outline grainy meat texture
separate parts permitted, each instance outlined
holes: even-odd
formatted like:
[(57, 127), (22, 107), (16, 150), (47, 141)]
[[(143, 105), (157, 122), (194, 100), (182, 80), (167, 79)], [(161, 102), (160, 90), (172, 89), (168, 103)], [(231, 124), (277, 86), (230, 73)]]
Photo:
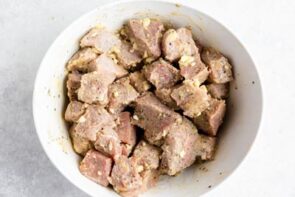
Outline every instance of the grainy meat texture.
[(229, 83), (221, 84), (214, 83), (206, 85), (207, 89), (209, 93), (213, 98), (220, 99), (226, 99), (229, 95)]
[(214, 82), (215, 83), (225, 83), (230, 82), (233, 78), (232, 71), (232, 67), (229, 62), (227, 58), (222, 55), (221, 53), (214, 49), (210, 47), (208, 48), (204, 48), (204, 49), (202, 53), (202, 60), (208, 65), (210, 72), (209, 77), (210, 81)]
[(183, 55), (179, 61), (180, 73), (186, 80), (191, 80), (199, 83), (200, 84), (207, 80), (209, 73), (208, 69), (207, 68), (203, 62), (202, 62), (200, 57), (199, 54), (196, 56), (191, 56)]
[(140, 93), (142, 93), (148, 91), (151, 87), (151, 85), (147, 80), (142, 72), (138, 71), (135, 72), (131, 73), (130, 72), (129, 78), (130, 80), (130, 84)]
[(77, 127), (76, 126), (75, 122), (71, 127), (69, 131), (70, 136), (72, 140), (73, 147), (75, 152), (79, 154), (84, 156), (89, 149), (93, 148), (93, 144), (88, 139), (77, 134), (75, 127)]
[(173, 90), (171, 96), (176, 102), (179, 107), (184, 110), (184, 115), (185, 115), (192, 118), (200, 115), (209, 105), (209, 97), (205, 86), (198, 86), (198, 84), (194, 84), (189, 81), (185, 81), (181, 86)]
[(134, 50), (131, 44), (127, 42), (122, 42), (119, 48), (115, 48), (114, 53), (115, 53), (118, 60), (121, 65), (126, 69), (128, 69), (128, 70), (133, 68), (137, 66), (135, 65), (142, 61), (141, 55), (138, 52)]
[(121, 140), (120, 140), (118, 135), (114, 129), (110, 127), (106, 127), (104, 128), (98, 132), (97, 131), (96, 140), (94, 144), (95, 148), (95, 149), (109, 156), (110, 156), (116, 161), (122, 153)]
[(65, 120), (71, 122), (76, 122), (80, 117), (81, 116), (82, 116), (85, 111), (85, 109), (87, 105), (88, 104), (83, 104), (82, 102), (76, 101), (71, 101), (68, 105), (66, 109), (65, 116)]
[(200, 134), (197, 141), (196, 145), (197, 155), (198, 158), (204, 161), (211, 160), (214, 158), (214, 154), (216, 149), (217, 140), (216, 137), (212, 137)]
[(197, 55), (200, 53), (199, 52), (198, 48), (197, 48), (192, 36), (191, 30), (190, 30), (186, 28), (180, 28), (176, 30), (174, 29), (170, 29), (165, 32), (163, 36), (162, 42), (162, 46), (165, 59), (166, 59), (172, 62), (181, 58), (181, 56), (185, 55), (192, 56)]
[(108, 186), (109, 184), (108, 178), (110, 174), (112, 166), (112, 159), (94, 150), (89, 150), (81, 162), (80, 167), (80, 172), (85, 176), (91, 180), (99, 184), (104, 186)]
[(163, 24), (159, 21), (154, 19), (145, 18), (143, 19), (132, 19), (127, 22), (126, 29), (127, 36), (128, 36), (133, 44), (133, 48), (141, 54), (143, 58), (145, 58), (149, 57), (154, 59), (158, 58), (161, 54), (161, 50), (160, 45), (162, 34), (164, 28)]
[(82, 48), (87, 47), (93, 47), (99, 53), (103, 53), (108, 52), (112, 50), (116, 47), (119, 47), (121, 43), (120, 39), (113, 33), (109, 31), (102, 27), (94, 27), (96, 28), (92, 28), (82, 39), (81, 38), (80, 45)]
[(78, 90), (78, 99), (83, 102), (91, 104), (95, 103), (102, 105), (106, 105), (108, 102), (108, 88), (111, 83), (115, 80), (115, 75), (111, 75), (100, 73), (96, 71), (82, 75), (80, 88)]
[(127, 112), (122, 112), (117, 116), (116, 121), (117, 126), (116, 131), (119, 137), (122, 142), (127, 144), (131, 146), (132, 147), (135, 145), (136, 141), (136, 130), (135, 126), (131, 124), (131, 113), (126, 111)]
[(169, 88), (156, 89), (155, 92), (156, 97), (164, 104), (174, 110), (176, 110), (180, 109), (177, 105), (175, 101), (175, 100), (172, 99), (171, 94), (173, 90), (174, 89), (179, 86), (175, 86), (177, 87)]
[(111, 84), (108, 90), (109, 103), (107, 107), (108, 111), (113, 114), (119, 113), (120, 112), (124, 110), (124, 108), (137, 98), (139, 95), (137, 91), (130, 85), (130, 81), (128, 77), (126, 77), (116, 81), (115, 83)]
[(117, 60), (112, 57), (109, 55), (105, 53), (97, 57), (96, 59), (89, 63), (88, 67), (90, 72), (95, 71), (96, 71), (99, 73), (104, 73), (102, 74), (113, 76), (114, 74), (116, 78), (119, 78), (127, 75), (128, 73), (124, 68), (116, 63)]
[(103, 107), (95, 105), (89, 105), (86, 110), (84, 114), (78, 120), (75, 129), (78, 135), (87, 139), (91, 141), (96, 141), (96, 137), (98, 132), (99, 132), (103, 129), (108, 127), (113, 128), (116, 126), (115, 122), (113, 118)]
[(198, 138), (198, 133), (197, 129), (192, 122), (185, 118), (183, 118), (181, 122), (173, 124), (169, 127), (169, 131), (162, 147), (163, 151), (161, 163), (161, 171), (169, 175), (175, 175), (183, 170), (193, 164), (197, 156), (196, 145)]
[(200, 130), (201, 130), (205, 133), (211, 136), (216, 136), (219, 126), (222, 124), (223, 120), (226, 110), (226, 105), (224, 100), (211, 99), (209, 107), (204, 111), (201, 114), (201, 115), (194, 118), (194, 122)]
[(74, 71), (74, 72), (68, 74), (67, 79), (66, 85), (67, 87), (67, 93), (69, 100), (77, 100), (78, 98), (77, 94), (77, 90), (80, 88), (81, 74), (78, 74), (80, 73)]
[(71, 59), (68, 61), (67, 68), (69, 71), (73, 71), (77, 70), (80, 71), (84, 71), (84, 72), (88, 71), (88, 64), (97, 57), (97, 55), (93, 49), (89, 48), (83, 48), (85, 49), (81, 49), (73, 55)]
[(181, 78), (178, 69), (174, 67), (169, 63), (163, 59), (159, 59), (161, 60), (156, 61), (151, 64), (147, 65), (143, 68), (143, 72), (147, 80), (148, 80), (158, 89), (165, 88), (169, 88), (175, 85)]
[(165, 129), (175, 122), (180, 120), (181, 116), (163, 104), (151, 93), (146, 93), (138, 98), (135, 102), (135, 110), (133, 118), (133, 123), (138, 126), (145, 130), (144, 135), (146, 139), (149, 143), (157, 145), (161, 145), (163, 139), (167, 134), (168, 130)]

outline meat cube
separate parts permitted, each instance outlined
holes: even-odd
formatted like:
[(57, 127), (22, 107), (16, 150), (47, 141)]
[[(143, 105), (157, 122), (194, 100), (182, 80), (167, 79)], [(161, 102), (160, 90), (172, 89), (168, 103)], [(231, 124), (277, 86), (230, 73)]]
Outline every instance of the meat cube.
[(147, 91), (151, 88), (151, 84), (147, 81), (143, 73), (138, 71), (134, 72), (129, 75), (130, 83), (139, 93), (142, 93)]
[(197, 156), (198, 157), (202, 160), (206, 161), (208, 160), (212, 160), (214, 156), (217, 141), (215, 137), (212, 137), (204, 135), (200, 134), (202, 135), (199, 135), (198, 139), (196, 144)]
[(224, 99), (228, 97), (229, 95), (229, 83), (221, 84), (211, 83), (213, 84), (210, 84), (206, 86), (209, 93), (213, 98), (220, 99)]
[(112, 160), (108, 157), (94, 150), (89, 150), (86, 155), (81, 162), (80, 167), (80, 172), (85, 176), (91, 180), (97, 183), (106, 187), (109, 183), (108, 178), (110, 174), (112, 166)]
[(107, 75), (115, 75), (117, 79), (118, 78), (122, 77), (127, 75), (128, 73), (123, 67), (118, 65), (116, 62), (116, 60), (112, 59), (111, 55), (105, 53), (103, 54), (102, 54), (88, 65), (89, 69), (90, 72), (95, 71), (96, 71), (99, 73), (101, 73)]
[(69, 122), (76, 122), (80, 117), (81, 116), (82, 116), (85, 111), (86, 105), (78, 101), (72, 101), (68, 104), (65, 114), (65, 120)]
[(133, 147), (135, 145), (136, 141), (136, 131), (135, 126), (131, 124), (131, 116), (130, 112), (121, 112), (116, 119), (116, 122), (117, 126), (116, 131), (120, 140), (124, 143), (125, 143)]
[(97, 55), (94, 51), (93, 49), (89, 48), (84, 48), (75, 53), (72, 57), (68, 62), (67, 64), (67, 68), (69, 71), (73, 71), (77, 70), (85, 72), (89, 71), (88, 70), (88, 64), (97, 57)]
[(172, 91), (174, 88), (174, 87), (172, 88), (167, 88), (157, 89), (155, 90), (155, 94), (160, 101), (167, 106), (175, 110), (178, 110), (179, 108), (176, 103), (172, 98), (171, 95)]
[(78, 135), (87, 139), (91, 141), (96, 141), (96, 136), (98, 132), (105, 128), (109, 127), (113, 128), (116, 126), (115, 122), (113, 118), (103, 107), (95, 105), (89, 105), (86, 110), (84, 114), (78, 119), (76, 128), (75, 129)]
[(129, 70), (130, 69), (134, 68), (136, 65), (137, 64), (142, 60), (141, 56), (138, 52), (133, 49), (131, 44), (126, 42), (122, 42), (119, 49), (115, 49), (114, 51), (119, 62), (124, 68)]
[(80, 45), (82, 48), (87, 47), (94, 47), (97, 51), (99, 53), (105, 53), (111, 51), (113, 48), (118, 47), (120, 46), (121, 42), (119, 38), (113, 33), (109, 31), (104, 28), (92, 28), (82, 39), (81, 38)]
[(175, 85), (181, 78), (178, 69), (174, 67), (169, 63), (162, 59), (159, 60), (148, 65), (143, 68), (143, 72), (147, 80), (151, 82), (157, 89), (165, 88), (169, 88)]
[(81, 74), (80, 74), (77, 72), (73, 72), (68, 74), (68, 78), (66, 83), (67, 89), (67, 94), (70, 100), (70, 101), (75, 100), (79, 99), (78, 98), (77, 94), (77, 90), (80, 88)]
[(157, 169), (159, 167), (160, 157), (160, 150), (159, 148), (149, 144), (143, 140), (139, 142), (135, 149), (131, 158), (131, 159), (135, 164), (136, 165), (139, 172), (140, 173), (145, 170)]
[(118, 159), (122, 152), (121, 144), (119, 137), (114, 129), (110, 127), (106, 127), (97, 133), (97, 135), (96, 140), (94, 144), (95, 148), (96, 149), (101, 152), (112, 157), (114, 160)]
[(139, 95), (135, 89), (130, 84), (130, 80), (127, 78), (123, 78), (118, 80), (117, 81), (109, 86), (108, 96), (109, 98), (109, 103), (107, 107), (109, 112), (113, 114), (116, 114), (124, 110), (124, 108), (137, 98)]
[(185, 118), (183, 118), (181, 122), (173, 124), (169, 127), (169, 131), (165, 139), (164, 145), (162, 147), (163, 151), (161, 163), (161, 167), (160, 168), (162, 172), (172, 176), (175, 175), (183, 170), (193, 164), (196, 158), (197, 152), (195, 147), (198, 139), (198, 133), (197, 129), (192, 122)]
[(229, 62), (227, 58), (222, 55), (221, 53), (216, 50), (212, 48), (205, 48), (202, 53), (202, 58), (204, 62), (208, 65), (210, 71), (209, 78), (210, 81), (216, 83), (225, 83), (229, 82), (233, 80), (232, 69), (232, 67)]
[(209, 105), (209, 96), (207, 95), (207, 91), (205, 86), (201, 86), (195, 85), (189, 81), (184, 81), (184, 83), (179, 87), (173, 90), (171, 96), (176, 102), (179, 107), (184, 110), (184, 115), (185, 115), (192, 118), (200, 115)]
[(145, 18), (143, 19), (133, 19), (129, 20), (126, 26), (126, 33), (130, 39), (133, 44), (134, 49), (140, 53), (143, 57), (144, 58), (150, 57), (154, 59), (155, 59), (161, 56), (160, 42), (164, 28), (163, 24), (159, 21), (154, 19)]
[(121, 156), (115, 163), (115, 164), (112, 170), (110, 179), (109, 180), (115, 190), (116, 191), (121, 194), (125, 192), (130, 192), (138, 190), (142, 186), (143, 182), (142, 178), (138, 172), (137, 172), (136, 168), (133, 164), (127, 157)]
[(166, 128), (175, 122), (180, 120), (181, 116), (175, 112), (170, 109), (159, 101), (152, 93), (149, 92), (144, 94), (136, 100), (135, 105), (135, 110), (133, 118), (133, 123), (146, 131), (144, 133), (146, 140), (152, 144), (161, 145), (163, 139), (167, 134)]
[(198, 48), (197, 48), (192, 36), (191, 30), (190, 30), (186, 28), (180, 28), (176, 30), (170, 29), (165, 32), (163, 36), (162, 43), (163, 52), (166, 59), (172, 62), (179, 59), (181, 56), (186, 55), (191, 56), (198, 55), (199, 53)]
[(73, 124), (70, 129), (69, 131), (70, 137), (71, 137), (74, 151), (79, 154), (84, 156), (87, 152), (89, 150), (93, 147), (93, 144), (86, 138), (79, 136), (76, 131), (76, 124)]
[(226, 105), (224, 100), (211, 99), (210, 101), (210, 105), (206, 110), (201, 113), (201, 115), (194, 118), (194, 122), (199, 129), (200, 129), (207, 134), (211, 136), (216, 136), (219, 126), (222, 124), (223, 120), (226, 110)]
[(89, 73), (83, 75), (81, 79), (81, 85), (79, 89), (78, 90), (78, 99), (85, 102), (90, 104), (94, 103), (98, 103), (101, 105), (106, 105), (108, 102), (108, 88), (111, 83), (115, 80), (115, 76), (102, 73), (99, 73), (96, 71)]
[(207, 68), (203, 63), (198, 55), (194, 57), (192, 56), (183, 55), (179, 61), (180, 73), (186, 80), (190, 80), (198, 82), (200, 84), (204, 82), (208, 78), (209, 72)]

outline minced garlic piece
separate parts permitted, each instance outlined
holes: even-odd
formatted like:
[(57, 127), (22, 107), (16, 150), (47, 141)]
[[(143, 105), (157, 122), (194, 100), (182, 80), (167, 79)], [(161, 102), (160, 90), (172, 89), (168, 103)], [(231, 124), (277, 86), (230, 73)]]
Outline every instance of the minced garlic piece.
[(139, 120), (138, 116), (137, 115), (133, 115), (133, 119), (135, 120)]
[(78, 121), (80, 123), (82, 123), (86, 121), (86, 118), (83, 116), (81, 116)]
[(180, 157), (183, 158), (185, 155), (185, 151), (183, 149), (180, 153)]
[(172, 42), (176, 40), (178, 38), (178, 34), (177, 33), (174, 29), (170, 29), (169, 32), (170, 33), (168, 37), (167, 38), (168, 42)]
[(109, 143), (108, 148), (111, 152), (113, 148), (113, 144), (111, 143)]
[(114, 92), (113, 95), (114, 97), (118, 97), (119, 95), (119, 93), (118, 92)]
[(99, 171), (97, 172), (98, 176), (101, 176), (103, 174), (101, 173), (103, 172)]
[(183, 55), (179, 61), (179, 66), (188, 66), (189, 64), (193, 64), (194, 62), (194, 57), (186, 55)]
[(142, 165), (139, 165), (137, 168), (137, 172), (139, 172), (139, 173), (143, 171), (144, 169)]
[(151, 20), (148, 18), (144, 18), (143, 20), (142, 18), (142, 23), (144, 28), (147, 29), (150, 24)]

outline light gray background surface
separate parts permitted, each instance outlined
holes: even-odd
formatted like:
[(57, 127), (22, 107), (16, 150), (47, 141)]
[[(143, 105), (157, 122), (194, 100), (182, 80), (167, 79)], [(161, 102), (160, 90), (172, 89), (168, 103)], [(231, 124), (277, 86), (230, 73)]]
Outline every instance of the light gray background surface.
[[(265, 107), (264, 112), (264, 122), (259, 136), (249, 156), (236, 172), (223, 184), (207, 195), (209, 196), (295, 196), (295, 189), (294, 185), (295, 175), (295, 85), (295, 1), (291, 0), (249, 0), (245, 1), (229, 0), (225, 1), (213, 0), (183, 0), (184, 4), (189, 4), (214, 17), (228, 27), (245, 45), (256, 62), (260, 73), (264, 90)], [(60, 32), (70, 23), (82, 14), (108, 1), (105, 0), (27, 0), (0, 0), (0, 42), (1, 46), (0, 55), (0, 196), (8, 197), (21, 196), (74, 196), (87, 196), (83, 192), (76, 188), (59, 173), (50, 162), (43, 150), (36, 135), (32, 116), (32, 95), (34, 79), (39, 65), (47, 49)]]

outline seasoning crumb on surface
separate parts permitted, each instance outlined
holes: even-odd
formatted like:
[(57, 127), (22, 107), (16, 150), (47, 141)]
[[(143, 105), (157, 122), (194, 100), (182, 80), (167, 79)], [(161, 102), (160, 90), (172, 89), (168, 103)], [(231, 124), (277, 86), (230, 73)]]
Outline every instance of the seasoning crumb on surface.
[(255, 84), (255, 81), (252, 81), (252, 84)]
[(213, 186), (209, 185), (208, 188), (211, 188)]

